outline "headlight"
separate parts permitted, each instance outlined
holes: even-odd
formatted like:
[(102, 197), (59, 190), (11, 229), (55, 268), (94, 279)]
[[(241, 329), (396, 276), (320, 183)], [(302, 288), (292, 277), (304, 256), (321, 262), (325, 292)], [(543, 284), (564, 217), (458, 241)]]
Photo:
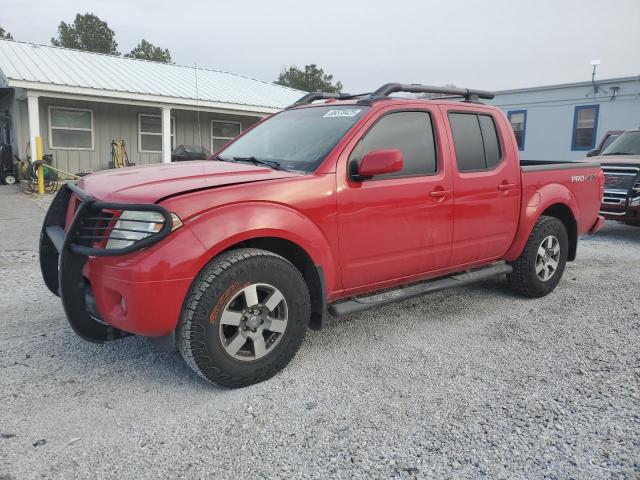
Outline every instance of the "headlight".
[[(125, 210), (120, 216), (111, 230), (106, 246), (107, 249), (118, 249), (127, 247), (138, 241), (146, 238), (160, 231), (165, 223), (164, 217), (161, 213), (152, 211), (143, 211)], [(172, 213), (172, 231), (178, 228), (183, 224), (178, 216)]]

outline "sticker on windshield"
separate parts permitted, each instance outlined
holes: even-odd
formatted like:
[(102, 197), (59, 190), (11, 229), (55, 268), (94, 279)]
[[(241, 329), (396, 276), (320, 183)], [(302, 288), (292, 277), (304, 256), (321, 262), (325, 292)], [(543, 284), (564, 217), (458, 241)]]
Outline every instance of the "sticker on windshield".
[(360, 113), (362, 109), (338, 109), (334, 110), (329, 110), (322, 118), (343, 117), (353, 117)]

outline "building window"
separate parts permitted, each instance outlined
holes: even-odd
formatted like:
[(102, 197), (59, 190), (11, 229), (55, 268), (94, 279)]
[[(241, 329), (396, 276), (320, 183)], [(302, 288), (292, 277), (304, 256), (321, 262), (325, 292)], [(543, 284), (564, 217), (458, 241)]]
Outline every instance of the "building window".
[(211, 151), (216, 152), (231, 140), (238, 136), (241, 132), (241, 122), (211, 120)]
[(508, 111), (508, 118), (510, 122), (518, 147), (519, 151), (524, 151), (525, 147), (526, 122), (527, 118), (527, 110)]
[(88, 109), (49, 107), (49, 144), (51, 149), (86, 150), (93, 150), (94, 146), (93, 141), (93, 111)]
[(597, 128), (599, 109), (598, 105), (575, 106), (573, 127), (572, 144), (571, 149), (575, 151), (584, 151), (593, 149), (595, 147)]
[[(162, 119), (160, 115), (156, 115), (140, 114), (138, 117), (139, 121), (138, 130), (138, 148), (140, 153), (162, 153)], [(171, 116), (170, 121), (171, 150), (174, 150), (175, 136), (175, 118)]]

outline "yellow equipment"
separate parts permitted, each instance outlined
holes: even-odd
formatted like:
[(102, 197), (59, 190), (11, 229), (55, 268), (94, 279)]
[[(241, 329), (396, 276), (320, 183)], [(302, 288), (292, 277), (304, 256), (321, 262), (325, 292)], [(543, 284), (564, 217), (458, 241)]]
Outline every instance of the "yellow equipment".
[(130, 165), (126, 148), (125, 142), (123, 138), (117, 138), (112, 140), (111, 145), (111, 156), (114, 168), (123, 168)]

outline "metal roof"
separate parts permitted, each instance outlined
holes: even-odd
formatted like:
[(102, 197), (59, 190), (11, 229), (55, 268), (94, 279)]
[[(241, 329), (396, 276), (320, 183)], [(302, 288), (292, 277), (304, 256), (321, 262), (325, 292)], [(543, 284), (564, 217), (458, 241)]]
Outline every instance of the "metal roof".
[(47, 86), (68, 87), (71, 92), (76, 88), (115, 92), (123, 94), (142, 94), (208, 102), (218, 102), (227, 104), (273, 108), (284, 108), (300, 98), (305, 92), (229, 72), (148, 61), (49, 46), (0, 39), (0, 87), (25, 86), (25, 82), (40, 84), (33, 87), (45, 90)]

